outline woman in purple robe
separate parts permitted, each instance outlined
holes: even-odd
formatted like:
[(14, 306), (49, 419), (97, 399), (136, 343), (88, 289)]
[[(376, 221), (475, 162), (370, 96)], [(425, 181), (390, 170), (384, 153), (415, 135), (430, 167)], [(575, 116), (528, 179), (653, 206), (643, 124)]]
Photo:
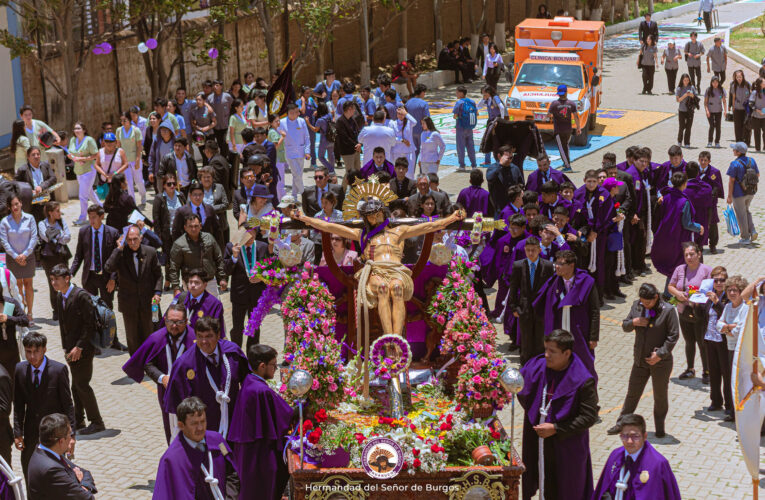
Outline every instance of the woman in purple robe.
[(620, 418), (620, 436), (624, 446), (615, 449), (610, 455), (604, 467), (591, 500), (615, 499), (620, 489), (623, 491), (622, 500), (680, 500), (681, 498), (678, 485), (669, 463), (647, 440), (645, 418), (636, 414), (628, 414)]
[(651, 252), (651, 259), (656, 269), (662, 274), (669, 278), (677, 266), (683, 263), (683, 252), (681, 246), (685, 241), (693, 241), (693, 233), (703, 233), (703, 227), (695, 222), (693, 208), (688, 197), (682, 192), (686, 189), (687, 179), (686, 173), (678, 172), (672, 176), (672, 187), (661, 189), (661, 203), (656, 215), (659, 221), (654, 234), (654, 240)]
[(706, 232), (708, 233), (710, 252), (716, 255), (716, 247), (719, 240), (719, 235), (717, 225), (719, 221), (719, 216), (717, 208), (718, 200), (725, 199), (724, 189), (721, 174), (719, 170), (710, 164), (711, 158), (709, 151), (702, 151), (699, 155), (698, 160), (700, 168), (699, 178), (708, 184), (712, 189), (714, 199), (711, 211), (710, 226)]
[(659, 189), (670, 186), (672, 177), (676, 172), (685, 172), (686, 163), (683, 157), (683, 152), (681, 147), (677, 145), (672, 145), (668, 151), (669, 161), (662, 164), (654, 171), (654, 184), (658, 190)]
[(289, 478), (289, 472), (283, 460), (282, 455), (295, 412), (285, 400), (268, 386), (267, 380), (273, 379), (277, 364), (277, 353), (273, 348), (262, 344), (255, 344), (248, 349), (248, 359), (253, 371), (244, 380), (233, 414), (228, 440), (233, 447), (236, 464), (241, 478), (241, 498), (256, 498), (266, 500), (280, 500)]
[(574, 195), (575, 205), (577, 206), (573, 222), (574, 227), (581, 231), (585, 226), (588, 230), (586, 239), (591, 245), (595, 245), (595, 250), (591, 252), (588, 268), (595, 278), (599, 292), (603, 290), (606, 278), (605, 255), (608, 236), (614, 227), (613, 219), (616, 215), (613, 199), (608, 191), (598, 184), (598, 175), (596, 170), (590, 170), (585, 173), (585, 185), (577, 189)]
[[(535, 495), (540, 485), (540, 469), (544, 470), (544, 499), (549, 500), (590, 500), (593, 489), (592, 465), (589, 444), (589, 429), (597, 422), (599, 407), (595, 380), (576, 354), (572, 352), (574, 345), (574, 338), (569, 332), (559, 329), (551, 332), (545, 340), (545, 353), (532, 358), (521, 369), (525, 384), (517, 399), (526, 412), (524, 419), (522, 457), (526, 469), (522, 477), (522, 499), (529, 500)], [(543, 441), (543, 457), (540, 461), (539, 450), (540, 437)]]

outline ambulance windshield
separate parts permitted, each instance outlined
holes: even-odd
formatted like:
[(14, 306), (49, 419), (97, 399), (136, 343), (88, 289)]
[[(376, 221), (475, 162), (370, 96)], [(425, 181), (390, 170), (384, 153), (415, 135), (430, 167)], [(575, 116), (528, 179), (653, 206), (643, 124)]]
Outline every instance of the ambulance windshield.
[(523, 64), (516, 80), (515, 85), (546, 86), (556, 86), (564, 84), (571, 88), (583, 88), (582, 71), (580, 66), (576, 65), (562, 65), (547, 63), (527, 63)]

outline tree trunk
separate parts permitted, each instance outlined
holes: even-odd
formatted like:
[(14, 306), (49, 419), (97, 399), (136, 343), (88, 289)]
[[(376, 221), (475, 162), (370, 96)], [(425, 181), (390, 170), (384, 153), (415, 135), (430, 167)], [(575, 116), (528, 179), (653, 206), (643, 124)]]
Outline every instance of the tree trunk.
[(654, 4), (653, 0), (648, 0), (648, 12), (652, 14), (653, 14), (654, 10)]
[(257, 16), (263, 31), (267, 52), (269, 71), (270, 76), (275, 72), (277, 68), (275, 47), (273, 31), (271, 21), (271, 15), (264, 1), (259, 1), (257, 4)]
[[(533, 0), (526, 0), (525, 5), (525, 17), (528, 18), (533, 17)], [(499, 15), (497, 14), (495, 19), (499, 19)]]
[(443, 40), (441, 18), (441, 10), (442, 0), (434, 0), (434, 31), (436, 59), (438, 57), (443, 47)]
[(404, 11), (400, 16), (399, 33), (399, 38), (398, 55), (397, 59), (399, 62), (402, 61), (407, 60), (408, 56), (407, 50), (408, 46), (408, 12)]
[(640, 17), (640, 11), (639, 4), (638, 0), (633, 0), (634, 12), (634, 18), (636, 19)]
[(615, 20), (615, 1), (617, 0), (610, 0), (609, 13), (609, 19), (611, 24), (613, 24)]
[(496, 0), (495, 5), (495, 32), (494, 37), (497, 48), (500, 53), (506, 50), (505, 21), (506, 15), (505, 4), (505, 0)]
[(369, 54), (369, 35), (368, 0), (361, 0), (361, 14), (362, 18), (361, 29), (361, 39), (362, 45), (360, 71), (360, 80), (362, 85), (368, 85), (371, 78)]

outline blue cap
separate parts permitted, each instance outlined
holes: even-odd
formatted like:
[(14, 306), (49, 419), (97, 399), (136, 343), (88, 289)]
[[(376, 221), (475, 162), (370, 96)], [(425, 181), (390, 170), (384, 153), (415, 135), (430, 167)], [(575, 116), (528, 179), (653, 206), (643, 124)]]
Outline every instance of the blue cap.
[(114, 142), (117, 140), (115, 134), (112, 132), (107, 132), (103, 134), (102, 140), (108, 142)]
[(567, 86), (564, 84), (560, 85), (559, 85), (557, 89), (557, 95), (561, 96), (566, 95), (567, 95)]

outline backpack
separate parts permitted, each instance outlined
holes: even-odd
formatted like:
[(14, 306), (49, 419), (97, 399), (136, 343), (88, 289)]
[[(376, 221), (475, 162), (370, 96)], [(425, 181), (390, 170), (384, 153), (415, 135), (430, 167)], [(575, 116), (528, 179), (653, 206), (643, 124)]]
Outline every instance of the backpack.
[(327, 127), (325, 135), (326, 140), (331, 143), (335, 142), (337, 138), (337, 128), (335, 122), (331, 120), (327, 120)]
[(758, 187), (758, 183), (759, 179), (756, 170), (749, 165), (751, 165), (749, 157), (747, 159), (747, 163), (745, 166), (745, 171), (743, 176), (739, 183), (745, 195), (753, 195), (757, 193)]
[(474, 129), (477, 124), (477, 108), (474, 102), (467, 98), (460, 99), (462, 103), (461, 112), (457, 119), (457, 126), (464, 129)]
[(110, 347), (116, 334), (117, 323), (115, 314), (101, 297), (95, 295), (89, 294), (93, 305), (95, 317), (96, 329), (90, 341), (95, 347), (102, 348), (106, 348)]

